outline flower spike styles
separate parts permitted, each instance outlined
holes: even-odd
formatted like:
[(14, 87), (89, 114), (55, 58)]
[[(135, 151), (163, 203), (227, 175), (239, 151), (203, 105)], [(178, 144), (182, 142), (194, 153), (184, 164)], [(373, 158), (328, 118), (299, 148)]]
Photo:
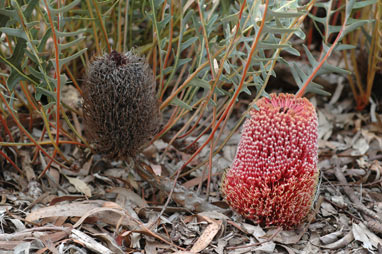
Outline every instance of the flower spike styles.
[(159, 105), (156, 96), (156, 87), (153, 72), (143, 58), (138, 56), (131, 52), (123, 54), (114, 51), (110, 53), (95, 59), (88, 68), (87, 79), (84, 86), (84, 103), (83, 108), (86, 134), (93, 146), (95, 151), (102, 154), (111, 159), (124, 159), (135, 156), (146, 142), (150, 140), (160, 127), (160, 118)]
[(222, 191), (228, 204), (237, 212), (247, 218), (265, 226), (280, 226), (288, 228), (298, 225), (309, 212), (313, 201), (318, 178), (317, 159), (318, 120), (314, 107), (306, 98), (298, 98), (291, 94), (271, 94), (270, 98), (262, 98), (256, 104), (259, 110), (254, 109), (250, 110), (250, 117), (244, 123), (241, 138), (232, 167), (226, 173), (222, 181)]

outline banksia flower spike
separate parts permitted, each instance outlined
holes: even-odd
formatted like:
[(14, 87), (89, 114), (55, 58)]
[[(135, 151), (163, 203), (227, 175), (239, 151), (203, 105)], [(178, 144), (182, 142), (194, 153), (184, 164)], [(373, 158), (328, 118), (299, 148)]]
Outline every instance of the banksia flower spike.
[(245, 217), (263, 225), (269, 226), (273, 225), (288, 228), (292, 227), (300, 223), (308, 213), (314, 198), (318, 178), (317, 159), (318, 140), (317, 127), (317, 116), (313, 105), (305, 98), (298, 98), (291, 94), (273, 94), (268, 98), (262, 98), (256, 104), (259, 109), (252, 109), (249, 117), (244, 124), (241, 138), (232, 167), (226, 172), (222, 182), (222, 191), (228, 204), (237, 212)]
[(140, 57), (131, 52), (123, 54), (114, 51), (96, 59), (91, 64), (88, 70), (87, 78), (84, 88), (84, 102), (83, 109), (86, 135), (94, 146), (95, 151), (105, 155), (111, 159), (124, 159), (128, 157), (133, 157), (146, 142), (149, 141), (159, 128), (160, 117), (157, 98), (156, 100), (156, 87), (153, 73), (148, 64)]

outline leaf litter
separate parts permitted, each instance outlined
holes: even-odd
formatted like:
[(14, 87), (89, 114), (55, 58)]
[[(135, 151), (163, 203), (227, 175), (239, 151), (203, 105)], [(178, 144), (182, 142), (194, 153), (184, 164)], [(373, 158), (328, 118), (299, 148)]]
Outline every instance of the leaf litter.
[[(381, 123), (382, 115), (373, 108), (372, 117), (370, 112), (352, 112), (352, 101), (342, 95), (346, 89), (340, 88), (327, 104), (324, 98), (314, 97), (310, 99), (316, 103), (319, 120), (319, 167), (322, 174), (319, 196), (305, 222), (294, 230), (283, 230), (279, 228), (264, 228), (232, 212), (221, 197), (219, 183), (223, 172), (232, 162), (240, 135), (236, 133), (213, 161), (212, 180), (209, 199), (205, 198), (207, 178), (203, 166), (183, 176), (175, 185), (171, 178), (188, 155), (160, 139), (144, 151), (145, 157), (133, 162), (109, 162), (97, 155), (90, 156), (83, 150), (70, 151), (71, 146), (62, 148), (75, 162), (69, 170), (54, 164), (45, 179), (37, 180), (35, 173), (42, 168), (33, 163), (33, 150), (21, 149), (23, 177), (9, 167), (4, 167), (1, 174), (0, 233), (0, 253), (205, 253), (382, 253), (382, 132)], [(192, 163), (196, 165), (208, 157), (208, 151)], [(173, 187), (172, 201), (164, 207), (165, 202)], [(198, 186), (202, 179), (204, 185)]]

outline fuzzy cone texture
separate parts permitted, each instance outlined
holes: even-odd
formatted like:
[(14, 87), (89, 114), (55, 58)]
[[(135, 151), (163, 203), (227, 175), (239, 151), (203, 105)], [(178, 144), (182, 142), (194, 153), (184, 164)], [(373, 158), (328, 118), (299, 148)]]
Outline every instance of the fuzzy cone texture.
[(317, 162), (318, 138), (318, 124), (316, 112), (312, 104), (305, 98), (297, 98), (291, 94), (272, 94), (270, 98), (262, 98), (256, 104), (260, 110), (253, 109), (244, 124), (241, 138), (232, 167), (226, 172), (222, 182), (222, 191), (229, 205), (239, 214), (260, 224), (269, 226), (273, 225), (288, 228), (292, 227), (300, 223), (308, 213), (314, 198), (318, 176)]
[(85, 86), (83, 90), (84, 94), (84, 102), (83, 109), (87, 136), (94, 147), (96, 152), (100, 153), (111, 159), (122, 159), (135, 156), (141, 146), (151, 139), (158, 129), (160, 124), (159, 104), (156, 98), (156, 87), (153, 73), (148, 64), (140, 57), (131, 52), (123, 54), (114, 51), (111, 53), (95, 59), (89, 67)]

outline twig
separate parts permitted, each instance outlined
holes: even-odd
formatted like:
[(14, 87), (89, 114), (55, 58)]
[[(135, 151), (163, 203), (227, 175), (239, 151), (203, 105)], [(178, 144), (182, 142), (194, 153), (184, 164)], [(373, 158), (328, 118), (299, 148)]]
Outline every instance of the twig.
[(381, 223), (377, 221), (367, 221), (366, 226), (371, 230), (376, 233), (382, 234), (382, 223)]
[(336, 160), (336, 164), (335, 174), (337, 178), (341, 184), (345, 184), (343, 188), (345, 193), (353, 203), (352, 206), (365, 215), (374, 219), (380, 222), (382, 222), (382, 218), (379, 218), (377, 214), (369, 209), (355, 196), (354, 192), (348, 185), (348, 183), (340, 167), (338, 160)]
[(381, 223), (382, 223), (382, 218), (380, 218), (377, 214), (366, 207), (365, 205), (361, 204), (362, 205), (357, 204), (353, 204), (353, 207), (357, 209), (357, 210), (361, 212), (365, 215), (374, 219)]
[(255, 247), (271, 241), (282, 231), (282, 227), (278, 227), (271, 237), (264, 241), (256, 243), (246, 245), (234, 246), (225, 248), (228, 250), (232, 250), (236, 249), (243, 248)]
[(50, 192), (46, 192), (44, 193), (36, 199), (30, 204), (25, 208), (22, 210), (25, 212), (29, 210), (37, 204), (40, 203), (40, 202), (51, 194)]
[[(209, 203), (205, 200), (197, 195), (195, 192), (191, 191), (177, 183), (180, 172), (178, 169), (178, 173), (174, 181), (166, 177), (153, 177), (145, 168), (142, 163), (136, 163), (136, 168), (140, 176), (146, 180), (152, 185), (160, 190), (165, 192), (179, 205), (191, 211), (199, 212), (204, 211), (217, 211), (221, 212), (225, 210), (224, 209)], [(171, 199), (171, 198), (168, 198), (162, 208), (162, 210), (152, 225), (156, 223), (166, 210)]]

